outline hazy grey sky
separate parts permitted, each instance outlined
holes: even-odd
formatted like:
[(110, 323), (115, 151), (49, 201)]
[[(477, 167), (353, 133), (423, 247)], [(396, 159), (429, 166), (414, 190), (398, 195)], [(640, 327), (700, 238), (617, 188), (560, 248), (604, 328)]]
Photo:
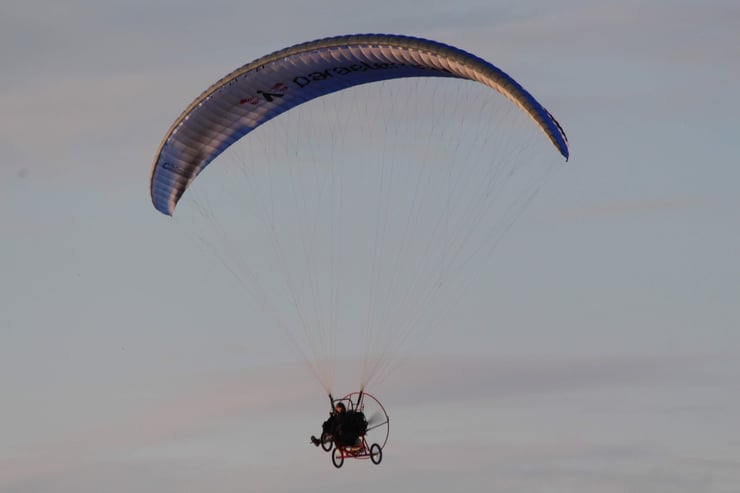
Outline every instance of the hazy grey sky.
[[(82, 1), (8, 1), (0, 6), (0, 148), (0, 223), (5, 231), (0, 247), (0, 417), (0, 489), (7, 493), (325, 491), (405, 491), (730, 492), (740, 491), (740, 307), (740, 214), (737, 121), (740, 110), (740, 8), (736, 1), (522, 1), (394, 2), (300, 1), (269, 2)], [(488, 59), (519, 79), (555, 114), (570, 138), (572, 153), (496, 251), (488, 283), (476, 282), (450, 315), (448, 324), (411, 352), (408, 362), (373, 390), (387, 405), (393, 427), (382, 465), (349, 461), (340, 472), (306, 442), (326, 415), (326, 399), (292, 352), (279, 350), (276, 336), (245, 328), (239, 295), (230, 291), (232, 281), (177, 230), (151, 206), (148, 189), (150, 166), (160, 140), (178, 113), (207, 86), (236, 67), (266, 53), (307, 39), (356, 32), (394, 32), (438, 39)]]

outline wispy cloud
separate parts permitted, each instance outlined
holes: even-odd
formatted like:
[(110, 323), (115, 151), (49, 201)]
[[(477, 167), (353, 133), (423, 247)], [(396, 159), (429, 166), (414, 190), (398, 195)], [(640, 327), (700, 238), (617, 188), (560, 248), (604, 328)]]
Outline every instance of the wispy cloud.
[(657, 200), (644, 200), (600, 203), (584, 207), (569, 209), (565, 209), (558, 211), (553, 214), (556, 219), (565, 220), (595, 219), (600, 218), (628, 216), (637, 216), (654, 213), (707, 207), (711, 204), (705, 200), (685, 198), (683, 199)]
[(16, 456), (0, 460), (0, 486), (8, 487), (15, 484), (35, 481), (86, 468), (89, 463), (97, 458), (120, 452), (131, 451), (153, 447), (195, 434), (200, 434), (227, 421), (252, 414), (265, 415), (272, 408), (285, 408), (297, 401), (301, 402), (314, 396), (314, 389), (305, 385), (301, 367), (272, 367), (259, 371), (247, 371), (243, 373), (213, 376), (166, 393), (158, 400), (144, 399), (130, 413), (118, 418), (111, 416), (106, 423), (77, 430), (60, 430), (56, 438), (18, 448)]
[[(646, 355), (622, 356), (498, 358), (487, 356), (445, 356), (408, 360), (390, 379), (372, 391), (385, 402), (395, 427), (391, 449), (407, 458), (401, 461), (408, 466), (421, 463), (411, 457), (448, 464), (451, 476), (466, 471), (479, 475), (489, 467), (492, 453), (504, 476), (521, 468), (522, 463), (538, 464), (527, 476), (546, 478), (563, 472), (563, 461), (596, 461), (598, 468), (609, 460), (613, 471), (627, 471), (651, 450), (635, 444), (629, 454), (616, 463), (613, 455), (616, 445), (578, 443), (567, 431), (579, 414), (568, 417), (570, 399), (590, 407), (589, 420), (618, 416), (624, 421), (647, 412), (686, 417), (695, 411), (682, 410), (680, 397), (673, 409), (649, 410), (651, 399), (643, 397), (658, 389), (665, 404), (665, 389), (680, 389), (714, 382), (720, 389), (728, 383), (714, 378), (728, 361), (720, 355)], [(64, 433), (58, 439), (23, 448), (0, 462), (0, 486), (9, 491), (25, 491), (21, 488), (95, 471), (95, 464), (127, 464), (119, 459), (169, 447), (185, 450), (184, 444), (214, 434), (235, 433), (249, 421), (253, 441), (258, 428), (273, 437), (286, 427), (273, 428), (283, 419), (291, 419), (306, 436), (315, 429), (304, 429), (305, 423), (319, 424), (325, 413), (319, 386), (308, 385), (303, 367), (267, 367), (257, 371), (213, 374), (168, 392), (159, 399), (146, 401), (124, 416), (87, 430)], [(497, 422), (494, 427), (454, 437), (466, 423), (448, 423), (444, 432), (437, 427), (449, 411), (449, 406), (464, 406), (472, 422)], [(564, 434), (561, 438), (538, 430), (540, 426), (508, 431), (500, 427), (513, 420), (542, 418), (547, 414), (550, 420), (563, 419)], [(629, 395), (643, 396), (639, 402), (626, 402), (615, 408), (610, 403)], [(407, 419), (422, 408), (425, 419), (415, 424)], [(281, 437), (288, 443), (304, 443), (304, 435)], [(438, 440), (445, 442), (437, 460), (433, 451)], [(471, 459), (449, 462), (448, 458), (458, 453)], [(573, 470), (573, 479), (584, 480), (582, 473)], [(274, 417), (276, 408), (287, 414), (282, 418)], [(313, 417), (305, 409), (322, 410)], [(499, 441), (504, 448), (494, 446), (489, 440)], [(722, 464), (705, 466), (712, 471)], [(125, 474), (123, 470), (114, 470), (113, 475)], [(548, 408), (544, 415), (536, 410)], [(548, 471), (546, 464), (556, 464)]]

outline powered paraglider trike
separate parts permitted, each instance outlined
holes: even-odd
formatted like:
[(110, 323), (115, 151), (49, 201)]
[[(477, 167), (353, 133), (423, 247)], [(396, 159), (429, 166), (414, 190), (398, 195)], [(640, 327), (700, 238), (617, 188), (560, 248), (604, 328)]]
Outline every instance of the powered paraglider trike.
[(335, 410), (325, 424), (320, 440), (321, 447), (326, 451), (332, 453), (332, 462), (336, 468), (342, 467), (345, 459), (369, 459), (376, 465), (382, 461), (383, 449), (387, 442), (389, 434), (389, 418), (382, 404), (373, 395), (360, 391), (348, 394), (339, 399), (332, 399), (332, 406)]

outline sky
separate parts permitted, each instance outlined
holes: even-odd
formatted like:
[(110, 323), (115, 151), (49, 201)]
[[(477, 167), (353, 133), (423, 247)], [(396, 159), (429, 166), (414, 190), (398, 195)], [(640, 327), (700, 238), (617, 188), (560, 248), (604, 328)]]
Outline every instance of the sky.
[[(734, 492), (740, 490), (740, 227), (737, 116), (740, 112), (740, 6), (734, 1), (425, 1), (285, 1), (278, 3), (218, 0), (206, 3), (153, 0), (125, 2), (13, 0), (0, 4), (0, 149), (0, 223), (4, 231), (0, 254), (0, 490), (7, 493), (329, 491), (374, 491), (639, 492)], [(184, 107), (219, 77), (263, 54), (309, 39), (358, 32), (390, 32), (426, 37), (454, 45), (493, 62), (523, 83), (557, 117), (569, 136), (572, 157), (547, 183), (496, 251), (486, 273), (495, 282), (474, 284), (449, 313), (444, 326), (423, 338), (393, 374), (373, 389), (391, 416), (391, 435), (380, 466), (356, 460), (335, 471), (328, 456), (307, 444), (328, 412), (326, 397), (301, 362), (274, 334), (250, 327), (231, 279), (150, 204), (148, 185), (151, 164), (163, 134)]]

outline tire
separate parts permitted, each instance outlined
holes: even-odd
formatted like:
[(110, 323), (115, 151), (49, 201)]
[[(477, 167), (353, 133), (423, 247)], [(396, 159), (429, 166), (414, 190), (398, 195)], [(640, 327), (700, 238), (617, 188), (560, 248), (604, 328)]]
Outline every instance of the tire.
[(382, 460), (382, 449), (379, 444), (375, 443), (370, 447), (370, 456), (372, 463), (378, 465)]
[(333, 465), (337, 468), (341, 468), (344, 462), (344, 455), (341, 449), (336, 447), (335, 447), (333, 452), (332, 455), (332, 461)]
[(329, 452), (332, 450), (333, 444), (333, 440), (331, 434), (324, 432), (322, 432), (321, 439), (320, 438), (321, 443), (321, 447), (324, 451)]

